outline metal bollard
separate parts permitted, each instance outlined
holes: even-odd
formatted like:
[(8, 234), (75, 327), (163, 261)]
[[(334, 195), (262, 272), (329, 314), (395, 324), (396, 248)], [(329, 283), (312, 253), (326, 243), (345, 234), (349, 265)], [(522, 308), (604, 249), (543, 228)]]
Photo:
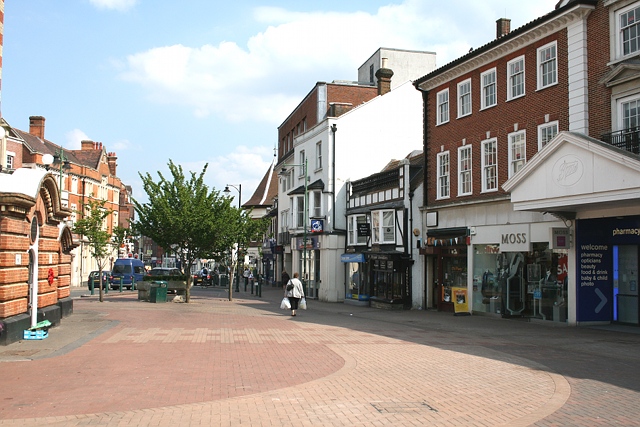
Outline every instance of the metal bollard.
[(122, 292), (123, 290), (123, 277), (120, 277), (119, 288), (119, 292)]
[(135, 292), (136, 288), (135, 278), (133, 275), (132, 278), (132, 290), (134, 290)]
[(261, 297), (262, 297), (262, 280), (258, 280), (257, 287), (258, 285), (258, 296)]
[(92, 278), (90, 279), (89, 280), (90, 290), (90, 294), (93, 295), (94, 295), (94, 279)]

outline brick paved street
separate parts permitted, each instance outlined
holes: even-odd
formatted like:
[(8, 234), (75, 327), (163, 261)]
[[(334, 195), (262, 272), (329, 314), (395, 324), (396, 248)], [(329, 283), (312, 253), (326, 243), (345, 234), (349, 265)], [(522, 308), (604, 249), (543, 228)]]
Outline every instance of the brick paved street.
[(66, 318), (43, 341), (24, 341), (0, 348), (1, 387), (0, 426), (82, 426), (86, 425), (219, 426), (383, 426), (631, 426), (640, 425), (640, 336), (638, 328), (572, 328), (550, 322), (542, 323), (477, 316), (458, 317), (431, 311), (391, 311), (309, 301), (309, 309), (294, 317), (279, 309), (281, 289), (265, 288), (262, 298), (241, 291), (231, 303), (221, 288), (194, 288), (191, 304), (139, 302), (134, 292), (112, 292), (99, 304), (96, 296), (74, 300), (74, 314)]

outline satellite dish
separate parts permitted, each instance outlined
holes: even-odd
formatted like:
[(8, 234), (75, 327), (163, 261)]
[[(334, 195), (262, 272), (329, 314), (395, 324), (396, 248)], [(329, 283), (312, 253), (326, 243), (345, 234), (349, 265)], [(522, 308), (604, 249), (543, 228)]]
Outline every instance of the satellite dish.
[(44, 165), (50, 165), (53, 163), (54, 159), (54, 157), (50, 154), (46, 154), (42, 156), (42, 161)]

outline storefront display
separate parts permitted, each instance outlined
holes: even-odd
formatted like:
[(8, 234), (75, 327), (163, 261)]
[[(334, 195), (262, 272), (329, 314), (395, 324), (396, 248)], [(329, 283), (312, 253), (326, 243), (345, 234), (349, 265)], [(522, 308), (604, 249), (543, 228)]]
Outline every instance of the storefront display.
[(473, 311), (500, 314), (505, 317), (533, 317), (545, 320), (566, 321), (567, 315), (567, 251), (549, 249), (548, 243), (533, 243), (531, 252), (500, 252), (500, 244), (474, 245)]

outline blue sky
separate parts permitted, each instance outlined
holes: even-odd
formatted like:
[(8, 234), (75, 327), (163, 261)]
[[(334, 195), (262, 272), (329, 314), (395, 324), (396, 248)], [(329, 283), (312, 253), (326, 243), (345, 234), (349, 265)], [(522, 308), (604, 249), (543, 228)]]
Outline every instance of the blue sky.
[(430, 0), (364, 0), (309, 2), (294, 1), (130, 0), (6, 0), (1, 100), (2, 116), (13, 126), (28, 132), (28, 116), (37, 115), (46, 117), (46, 139), (70, 149), (79, 149), (82, 138), (100, 142), (118, 155), (118, 176), (134, 189), (134, 199), (145, 200), (138, 173), (166, 173), (169, 159), (196, 173), (208, 162), (206, 184), (221, 191), (228, 184), (242, 184), (242, 203), (250, 197), (272, 160), (278, 127), (317, 81), (357, 80), (357, 68), (380, 47), (436, 52), (438, 67), (495, 38), (495, 20), (501, 17), (509, 17), (512, 30), (554, 9), (556, 0), (450, 0), (445, 2)]

